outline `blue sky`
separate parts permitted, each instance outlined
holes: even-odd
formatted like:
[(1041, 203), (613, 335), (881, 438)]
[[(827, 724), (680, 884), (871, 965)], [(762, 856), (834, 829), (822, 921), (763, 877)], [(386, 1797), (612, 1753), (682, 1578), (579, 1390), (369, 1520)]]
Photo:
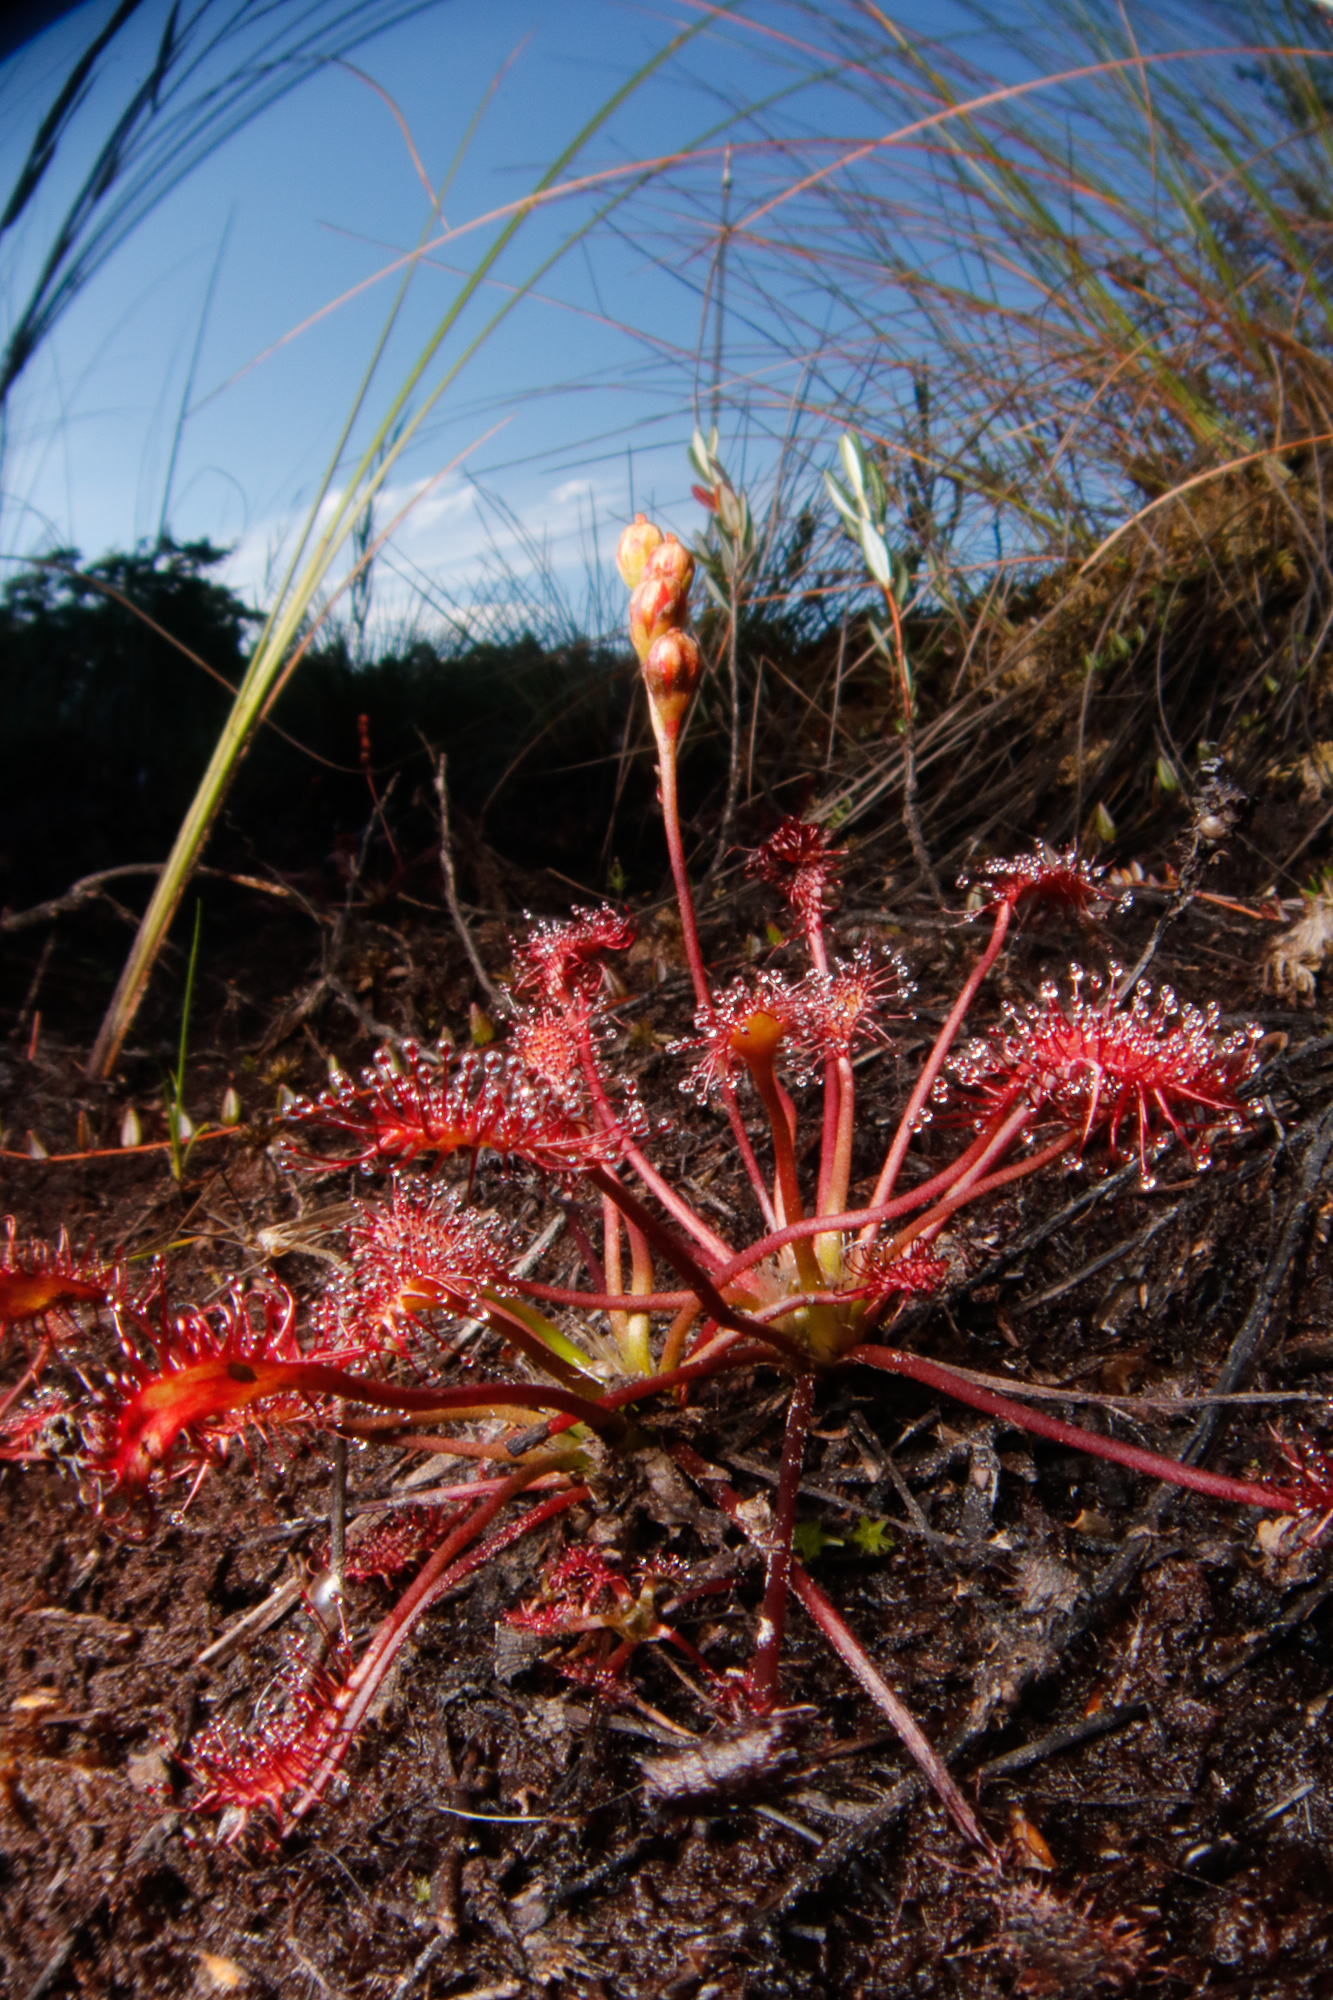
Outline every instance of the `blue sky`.
[[(795, 210), (763, 206), (803, 172), (939, 102), (913, 82), (893, 101), (871, 69), (831, 78), (801, 40), (846, 54), (838, 35), (868, 18), (854, 6), (742, 0), (726, 21), (701, 0), (441, 0), (357, 54), (361, 75), (327, 66), (206, 160), (118, 251), (44, 343), (13, 395), (0, 477), (0, 552), (13, 557), (63, 543), (91, 556), (156, 536), (171, 475), (166, 524), (179, 540), (203, 535), (231, 547), (230, 580), (261, 603), (322, 476), (393, 296), (394, 280), (376, 283), (299, 333), (294, 331), (411, 248), (430, 213), (426, 192), (387, 95), (411, 132), (424, 175), (438, 185), (493, 82), (499, 80), (443, 204), (454, 237), (423, 263), (366, 409), (376, 417), (489, 234), (467, 226), (522, 196), (605, 99), (688, 22), (707, 25), (592, 138), (574, 172), (607, 171), (693, 147), (693, 165), (645, 187), (554, 267), (469, 365), (393, 473), (381, 520), (433, 481), (375, 574), (381, 627), (488, 589), (512, 600), (509, 576), (554, 570), (584, 628), (599, 622), (582, 593), (634, 501), (687, 535), (699, 524), (685, 457), (697, 384), (708, 390), (713, 338), (700, 313), (720, 213), (721, 139), (736, 138), (734, 217), (760, 218), (733, 251), (723, 372), (723, 454), (734, 474), (772, 471), (792, 400), (802, 397), (815, 466), (833, 459), (837, 383), (808, 383), (802, 359), (864, 306), (873, 336), (846, 364), (853, 389), (870, 384), (888, 427), (913, 405), (911, 370), (927, 350), (906, 334), (894, 376), (872, 323), (893, 331), (898, 304), (871, 248), (849, 284), (860, 288), (852, 307), (837, 298), (838, 208), (813, 205), (790, 240), (783, 233)], [(9, 329), (93, 145), (149, 66), (168, 0), (141, 0), (30, 211), (0, 241), (0, 336)], [(912, 0), (894, 12), (905, 28), (976, 55), (978, 85), (1077, 60), (1039, 0), (998, 0), (989, 36), (965, 27), (964, 0)], [(68, 66), (111, 14), (113, 0), (90, 0), (0, 66), (0, 191), (7, 189)], [(889, 215), (901, 191), (906, 250), (952, 280), (969, 276), (933, 194), (936, 161), (959, 127), (860, 164)], [(444, 352), (448, 356), (623, 180), (533, 217)], [(1184, 0), (1178, 11), (1138, 4), (1135, 32), (1215, 42), (1218, 20)], [(1057, 158), (1078, 129), (1052, 92), (1026, 100), (1051, 126)], [(341, 0), (287, 0), (291, 10), (332, 16)], [(1092, 12), (1114, 42), (1122, 16), (1104, 0)], [(1143, 176), (1147, 148), (1115, 169)], [(1046, 46), (1022, 54), (1024, 23)]]
[[(272, 352), (286, 334), (413, 244), (429, 212), (425, 192), (393, 112), (359, 76), (330, 67), (246, 128), (172, 194), (94, 279), (22, 378), (13, 398), (4, 474), (3, 543), (9, 553), (69, 543), (89, 555), (156, 535), (182, 399), (193, 368), (189, 411), (178, 440), (167, 520), (173, 534), (235, 544), (231, 576), (260, 599), (277, 550), (316, 487), (394, 292), (382, 282)], [(471, 364), (395, 478), (389, 507), (460, 454), (578, 588), (596, 517), (604, 556), (630, 500), (686, 507), (691, 374), (708, 250), (689, 257), (699, 220), (680, 213), (672, 269), (662, 268), (657, 237), (646, 249), (612, 228), (571, 251)], [(601, 0), (448, 0), (361, 51), (355, 61), (398, 105), (429, 177), (438, 184), (492, 80), (505, 71), (443, 207), (454, 228), (524, 194), (589, 114), (689, 16)], [(591, 168), (678, 149), (724, 116), (717, 92), (744, 99), (777, 80), (767, 53), (730, 36), (706, 35), (641, 91), (583, 156)], [(3, 324), (9, 324), (71, 185), (82, 133), (98, 133), (147, 67), (166, 7), (151, 0), (123, 38), (4, 267)], [(403, 567), (466, 595), (494, 537), (519, 567), (526, 559), (500, 515), (483, 510), (461, 472), (433, 488), (399, 538)], [(38, 120), (76, 55), (111, 11), (103, 1), (77, 9), (0, 69), (0, 176), (11, 183)], [(423, 268), (381, 377), (388, 390), (450, 295), (449, 275)], [(500, 272), (520, 280), (588, 208), (567, 203), (528, 225)], [(455, 267), (473, 257), (484, 236), (466, 234), (438, 254)], [(705, 203), (722, 165), (713, 153), (698, 170)], [(404, 601), (386, 577), (381, 605)]]

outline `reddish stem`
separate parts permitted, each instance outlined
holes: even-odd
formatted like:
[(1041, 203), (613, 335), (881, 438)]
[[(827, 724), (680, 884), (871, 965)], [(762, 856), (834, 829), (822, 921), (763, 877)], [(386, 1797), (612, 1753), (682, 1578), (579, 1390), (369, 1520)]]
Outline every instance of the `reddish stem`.
[[(789, 1581), (811, 1617), (889, 1720), (912, 1759), (917, 1763), (967, 1838), (993, 1855), (992, 1848), (955, 1783), (909, 1711), (883, 1680), (850, 1630), (801, 1565), (792, 1562)], [(749, 1513), (732, 1487), (688, 1445), (677, 1445), (671, 1452), (677, 1464), (718, 1503), (753, 1544), (759, 1540)]]
[(823, 933), (822, 911), (817, 900), (813, 906), (804, 911), (804, 920), (807, 946), (813, 966), (820, 975), (827, 977), (829, 968)]
[[(769, 1120), (774, 1152), (776, 1189), (784, 1221), (800, 1221), (805, 1215), (799, 1187), (793, 1139), (794, 1109), (776, 1077), (774, 1058), (785, 1031), (779, 1019), (761, 1010), (750, 1016), (732, 1043), (746, 1064)], [(793, 1252), (805, 1289), (818, 1288), (821, 1274), (809, 1239), (797, 1239)]]
[(487, 1299), (482, 1307), (488, 1323), (506, 1340), (544, 1373), (552, 1376), (567, 1388), (573, 1389), (580, 1385), (596, 1390), (597, 1379), (590, 1370), (576, 1367), (552, 1349), (516, 1314), (506, 1311), (502, 1301)]
[(517, 1440), (520, 1434), (515, 1431), (480, 1442), (452, 1435), (428, 1433), (396, 1426), (393, 1419), (356, 1421), (344, 1419), (338, 1426), (338, 1434), (367, 1442), (391, 1445), (432, 1455), (447, 1455), (488, 1463), (512, 1464), (517, 1454), (507, 1451), (508, 1442)]
[[(604, 1256), (608, 1292), (620, 1293), (623, 1285), (623, 1277), (620, 1211), (607, 1195), (603, 1195), (603, 1234)], [(622, 1338), (625, 1323), (623, 1310), (616, 1310), (612, 1323), (613, 1331), (617, 1339)]]
[(744, 1167), (759, 1204), (766, 1228), (777, 1228), (777, 1218), (767, 1186), (737, 1104), (734, 1088), (728, 1081), (721, 1085), (721, 1098)]
[(954, 1185), (992, 1145), (994, 1126), (981, 1134), (952, 1164), (906, 1193), (876, 1206), (806, 1219), (786, 1225), (765, 1236), (711, 1275), (715, 1285), (726, 1287), (751, 1268), (790, 1243), (806, 1237), (876, 1225), (930, 1204)]
[(707, 1271), (697, 1262), (690, 1250), (602, 1165), (593, 1162), (585, 1171), (588, 1179), (604, 1193), (608, 1193), (628, 1219), (633, 1220), (647, 1239), (691, 1286), (698, 1303), (723, 1325), (753, 1335), (798, 1359), (804, 1357), (800, 1345), (774, 1328), (767, 1328), (730, 1306)]
[(1112, 1439), (1045, 1415), (1017, 1401), (982, 1388), (947, 1367), (911, 1353), (872, 1344), (861, 1344), (847, 1351), (845, 1363), (861, 1362), (889, 1373), (913, 1379), (1022, 1430), (1215, 1499), (1282, 1512), (1296, 1511), (1297, 1503), (1292, 1494), (1280, 1488), (1211, 1473), (1166, 1456)]
[[(660, 793), (669, 856), (682, 926), (682, 939), (698, 1005), (704, 1016), (711, 1018), (715, 1009), (701, 950), (692, 894), (680, 832), (679, 821), (675, 738), (660, 723), (655, 706), (650, 698), (649, 709), (658, 746)], [(745, 1170), (758, 1197), (765, 1222), (772, 1227), (774, 1216), (761, 1173), (732, 1091), (725, 1087), (722, 1094), (725, 1109)]]
[(568, 1227), (586, 1267), (593, 1285), (604, 1292), (612, 1289), (597, 1253), (580, 1216), (577, 1204), (572, 1201), (560, 1201), (556, 1198), (565, 1215)]
[(573, 1307), (591, 1311), (677, 1311), (696, 1300), (692, 1291), (666, 1291), (641, 1294), (620, 1291), (594, 1292), (548, 1285), (525, 1279), (507, 1278), (504, 1283), (524, 1295), (543, 1302)]
[(319, 1800), (350, 1746), (353, 1737), (395, 1657), (417, 1623), (438, 1597), (511, 1543), (590, 1495), (586, 1486), (575, 1487), (535, 1507), (475, 1549), (455, 1560), (508, 1502), (532, 1482), (535, 1472), (523, 1471), (507, 1481), (445, 1539), (377, 1631), (340, 1694), (337, 1728), (318, 1766), (290, 1812), (293, 1824), (303, 1818)]
[(676, 890), (685, 952), (699, 1007), (712, 1014), (713, 1002), (700, 946), (691, 887), (680, 833), (675, 742), (659, 722), (654, 704), (650, 698), (649, 707), (658, 747), (660, 793), (669, 858)]
[[(670, 1370), (663, 1370), (654, 1376), (625, 1384), (607, 1393), (602, 1400), (603, 1411), (613, 1412), (662, 1392), (707, 1379), (715, 1375), (774, 1361), (771, 1351), (753, 1344), (740, 1345), (740, 1335), (724, 1333), (705, 1357)], [(548, 1435), (553, 1438), (570, 1429), (575, 1419), (561, 1416), (552, 1420), (548, 1428)], [(723, 1341), (737, 1344), (724, 1347)]]
[(821, 1201), (820, 1206), (835, 1209), (845, 1204), (849, 1184), (855, 1134), (855, 1084), (853, 1067), (849, 1056), (845, 1052), (837, 1058), (837, 1092), (838, 1110), (831, 1170), (826, 1199)]
[(698, 1244), (710, 1261), (725, 1263), (733, 1254), (730, 1246), (706, 1225), (662, 1177), (624, 1131), (602, 1084), (588, 1028), (586, 1021), (573, 1023), (578, 1037), (581, 1064), (593, 1103), (604, 1129), (614, 1136), (626, 1159), (644, 1184)]
[(998, 1859), (995, 1847), (980, 1827), (958, 1786), (911, 1713), (886, 1682), (838, 1612), (800, 1564), (792, 1564), (791, 1585), (806, 1611), (890, 1723), (910, 1757), (917, 1764), (966, 1839), (983, 1849), (992, 1860)]
[(838, 1059), (830, 1054), (825, 1060), (823, 1110), (819, 1177), (816, 1200), (816, 1212), (821, 1215), (834, 1205), (830, 1199), (841, 1118), (842, 1080)]
[(183, 1431), (281, 1394), (338, 1397), (348, 1402), (417, 1413), (493, 1415), (505, 1409), (555, 1410), (602, 1433), (619, 1429), (602, 1404), (563, 1388), (523, 1382), (489, 1382), (463, 1386), (404, 1388), (320, 1363), (216, 1358), (152, 1377), (129, 1398), (119, 1413), (113, 1445), (100, 1469), (126, 1487), (146, 1487), (160, 1467), (168, 1463), (176, 1440)]
[(659, 1361), (659, 1370), (665, 1372), (673, 1369), (679, 1365), (691, 1330), (699, 1314), (698, 1302), (691, 1297), (676, 1314), (664, 1340)]
[[(1078, 1134), (1068, 1135), (1022, 1160), (988, 1174), (981, 1173), (987, 1158), (978, 1161), (947, 1196), (927, 1213), (894, 1237), (890, 1249), (893, 1256), (901, 1256), (914, 1240), (934, 1238), (956, 1210), (1001, 1188), (1042, 1170), (1070, 1152), (1078, 1143)], [(1001, 1131), (988, 1151), (989, 1157), (1000, 1157), (1030, 1117), (1030, 1109), (1026, 1106), (1009, 1121), (1010, 1129)]]
[[(869, 1206), (877, 1207), (889, 1201), (918, 1116), (924, 1106), (976, 993), (999, 953), (1011, 919), (1012, 907), (1006, 900), (997, 908), (992, 936), (981, 958), (969, 976), (938, 1035), (905, 1108)], [(871, 1240), (876, 1232), (874, 1225), (866, 1225), (862, 1240)]]

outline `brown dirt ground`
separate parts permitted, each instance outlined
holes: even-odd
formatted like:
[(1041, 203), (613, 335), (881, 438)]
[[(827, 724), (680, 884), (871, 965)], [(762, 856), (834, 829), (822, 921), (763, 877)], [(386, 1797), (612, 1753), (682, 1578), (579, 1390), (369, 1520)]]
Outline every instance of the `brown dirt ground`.
[[(289, 1575), (305, 1576), (326, 1505), (327, 1471), (313, 1447), (231, 1458), (182, 1517), (162, 1515), (139, 1542), (109, 1534), (58, 1467), (0, 1473), (0, 1991), (13, 1996), (506, 1996), (761, 1997), (1208, 1994), (1258, 2000), (1333, 1996), (1333, 1757), (1329, 1745), (1333, 1578), (1326, 1546), (1291, 1555), (1257, 1538), (1255, 1517), (1172, 1494), (886, 1379), (846, 1375), (822, 1392), (801, 1512), (833, 1537), (814, 1570), (952, 1765), (1007, 1859), (999, 1874), (971, 1855), (800, 1611), (794, 1613), (782, 1685), (795, 1707), (790, 1756), (746, 1791), (649, 1806), (638, 1759), (663, 1753), (663, 1730), (638, 1708), (608, 1709), (503, 1623), (552, 1549), (592, 1523), (568, 1517), (465, 1585), (423, 1622), (332, 1798), (287, 1838), (226, 1847), (191, 1813), (179, 1755), (210, 1716), (249, 1714), (288, 1643), (282, 1626), (210, 1668), (198, 1654)], [(1320, 1012), (1275, 1007), (1257, 977), (1270, 926), (1200, 903), (1168, 932), (1152, 974), (1267, 1029), (1272, 1111), (1203, 1178), (1172, 1162), (1151, 1192), (1090, 1167), (988, 1209), (970, 1236), (970, 1268), (942, 1305), (911, 1315), (894, 1336), (946, 1360), (1075, 1391), (1174, 1397), (1207, 1394), (1247, 1328), (1254, 1348), (1238, 1386), (1309, 1401), (1240, 1403), (1215, 1414), (1209, 1465), (1271, 1469), (1270, 1422), (1325, 1430), (1333, 1364), (1327, 1249), (1333, 1206), (1325, 1175), (1333, 1052)], [(253, 1121), (239, 1140), (196, 1150), (178, 1189), (160, 1152), (50, 1163), (14, 1157), (31, 1128), (51, 1153), (114, 1141), (128, 1101), (155, 1137), (182, 976), (177, 961), (112, 1086), (92, 1088), (78, 1069), (123, 932), (98, 913), (69, 919), (0, 1061), (0, 1204), (29, 1232), (171, 1254), (176, 1293), (200, 1297), (264, 1257), (302, 1294), (325, 1283), (350, 1193), (347, 1175), (295, 1186), (265, 1150), (277, 1090), (317, 1086), (329, 1051), (355, 1067), (375, 1045), (344, 1003), (327, 995), (298, 1026), (291, 1005), (315, 975), (310, 922), (278, 901), (216, 891), (186, 1101), (202, 1112), (234, 1081)], [(840, 939), (899, 945), (916, 973), (921, 1014), (862, 1075), (860, 1176), (870, 1176), (932, 1016), (939, 1019), (976, 933), (890, 894), (863, 855), (835, 926)], [(426, 896), (355, 910), (337, 974), (370, 1019), (421, 1033), (464, 1021), (472, 989), (459, 947)], [(627, 1556), (661, 1548), (698, 1562), (732, 1551), (741, 1582), (707, 1617), (712, 1658), (741, 1660), (757, 1576), (723, 1519), (652, 1456), (599, 1482), (597, 1526)], [(780, 1382), (762, 1373), (660, 1417), (753, 1494), (772, 1491), (781, 1442)], [(722, 1124), (675, 1093), (672, 1062), (641, 1028), (625, 1038), (652, 1109), (674, 1121), (664, 1152), (721, 1209), (744, 1206)], [(997, 994), (1022, 997), (1070, 960), (1133, 959), (1163, 906), (1147, 894), (1110, 930), (1024, 934), (1011, 952)], [(706, 942), (721, 964), (770, 912), (748, 887), (710, 908)], [(696, 1732), (708, 1720), (651, 1647), (635, 1678), (644, 1701)], [(669, 930), (646, 921), (665, 969), (652, 1027), (678, 1031), (687, 1015)], [(1179, 1453), (1200, 1412), (1118, 1416), (1119, 1433)], [(387, 1492), (414, 1458), (354, 1453), (352, 1504)], [(11, 1022), (24, 1005), (43, 939), (31, 932), (5, 975)], [(347, 1617), (359, 1643), (392, 1602), (385, 1584), (354, 1586)], [(882, 1554), (862, 1555), (851, 1533), (866, 1518), (888, 1522)], [(1208, 886), (1253, 894), (1259, 878), (1228, 861)], [(478, 925), (488, 962), (505, 963), (500, 915)], [(639, 953), (628, 983), (643, 991), (653, 953)]]

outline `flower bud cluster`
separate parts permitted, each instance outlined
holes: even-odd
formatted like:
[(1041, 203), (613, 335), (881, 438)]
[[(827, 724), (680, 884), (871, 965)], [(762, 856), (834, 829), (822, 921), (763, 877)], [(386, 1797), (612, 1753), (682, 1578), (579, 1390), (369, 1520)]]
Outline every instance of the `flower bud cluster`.
[(700, 673), (700, 655), (695, 641), (683, 630), (695, 566), (694, 556), (672, 535), (664, 535), (641, 514), (622, 534), (617, 552), (618, 569), (632, 591), (629, 612), (630, 635), (638, 655), (655, 719), (671, 741), (675, 739), (696, 689)]

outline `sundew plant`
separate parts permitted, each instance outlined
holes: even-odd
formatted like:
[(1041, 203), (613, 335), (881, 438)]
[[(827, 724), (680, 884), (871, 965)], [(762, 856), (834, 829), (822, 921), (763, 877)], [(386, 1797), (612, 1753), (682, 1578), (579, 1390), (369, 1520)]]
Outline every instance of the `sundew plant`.
[[(806, 1440), (825, 1386), (861, 1369), (916, 1383), (1013, 1428), (1228, 1506), (1296, 1517), (1291, 1533), (1313, 1537), (1333, 1503), (1333, 1467), (1299, 1437), (1250, 1477), (1210, 1471), (1053, 1418), (892, 1337), (903, 1307), (938, 1293), (968, 1260), (969, 1231), (990, 1200), (1038, 1177), (1129, 1163), (1143, 1179), (1198, 1170), (1250, 1122), (1259, 1070), (1256, 1031), (1222, 1033), (1216, 1009), (1078, 970), (978, 1032), (968, 1020), (1015, 927), (1036, 913), (1084, 919), (1112, 902), (1098, 870), (1045, 850), (979, 867), (956, 919), (974, 930), (972, 959), (914, 1074), (868, 1197), (852, 1199), (858, 1121), (857, 1052), (879, 1039), (921, 1040), (910, 983), (893, 957), (837, 956), (826, 923), (841, 856), (827, 828), (790, 817), (749, 858), (805, 946), (804, 975), (757, 968), (719, 985), (701, 949), (677, 801), (676, 750), (702, 671), (687, 624), (694, 558), (640, 515), (622, 536), (618, 556), (657, 749), (660, 797), (695, 1011), (692, 1029), (671, 1046), (682, 1089), (728, 1122), (750, 1206), (723, 1231), (699, 1212), (631, 1078), (610, 968), (635, 937), (632, 920), (609, 906), (531, 924), (515, 951), (513, 1013), (500, 1046), (385, 1050), (358, 1080), (344, 1074), (290, 1110), (281, 1155), (293, 1176), (351, 1175), (353, 1213), (342, 1274), (324, 1293), (299, 1300), (271, 1274), (197, 1304), (174, 1300), (167, 1279), (9, 1235), (0, 1264), (0, 1312), (22, 1361), (0, 1403), (4, 1458), (72, 1467), (81, 1497), (130, 1534), (148, 1532), (155, 1509), (185, 1507), (207, 1473), (226, 1479), (240, 1452), (297, 1436), (328, 1452), (336, 1500), (342, 1439), (453, 1456), (460, 1473), (426, 1505), (386, 1510), (345, 1547), (340, 1520), (309, 1581), (308, 1607), (322, 1637), (268, 1687), (252, 1728), (213, 1723), (185, 1751), (186, 1802), (237, 1840), (251, 1824), (289, 1827), (324, 1801), (400, 1649), (447, 1592), (520, 1539), (547, 1528), (564, 1547), (545, 1561), (541, 1589), (510, 1612), (531, 1631), (570, 1639), (567, 1671), (609, 1702), (633, 1700), (634, 1657), (645, 1643), (671, 1649), (714, 1736), (758, 1740), (784, 1707), (784, 1643), (793, 1599), (891, 1726), (969, 1843), (993, 1855), (991, 1839), (925, 1735), (793, 1545)], [(613, 1550), (618, 1473), (647, 1451), (662, 1453), (740, 1530), (736, 1579), (692, 1578), (688, 1563)], [(780, 1472), (772, 1503), (743, 1499), (689, 1441), (682, 1409), (749, 1405), (776, 1390), (787, 1398)], [(408, 1579), (389, 1613), (358, 1652), (339, 1613), (349, 1579)], [(748, 1657), (718, 1665), (693, 1612), (724, 1589), (745, 1606)], [(554, 1216), (582, 1262), (580, 1282), (551, 1283), (534, 1251)], [(511, 1188), (540, 1216), (528, 1242), (499, 1217)], [(757, 1603), (744, 1593), (743, 1543), (763, 1566)], [(451, 1328), (461, 1315), (490, 1331), (471, 1347)], [(819, 1108), (807, 1132), (796, 1091)]]

